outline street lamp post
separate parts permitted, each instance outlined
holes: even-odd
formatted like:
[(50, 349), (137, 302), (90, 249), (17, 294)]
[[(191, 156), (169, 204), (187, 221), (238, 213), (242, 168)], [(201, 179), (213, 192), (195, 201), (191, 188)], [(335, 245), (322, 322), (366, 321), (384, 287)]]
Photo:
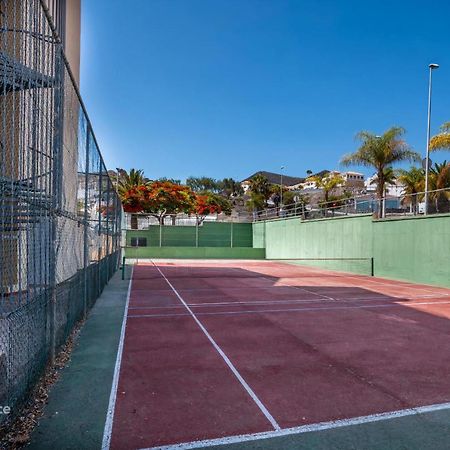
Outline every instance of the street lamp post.
[(281, 166), (280, 183), (280, 203), (281, 209), (283, 206), (283, 171), (285, 167), (283, 166)]
[(429, 79), (428, 102), (427, 132), (426, 156), (425, 163), (425, 202), (424, 215), (428, 215), (428, 204), (429, 176), (429, 165), (430, 157), (429, 159), (430, 147), (430, 137), (431, 115), (431, 109), (432, 87), (432, 71), (439, 68), (439, 64), (429, 64)]

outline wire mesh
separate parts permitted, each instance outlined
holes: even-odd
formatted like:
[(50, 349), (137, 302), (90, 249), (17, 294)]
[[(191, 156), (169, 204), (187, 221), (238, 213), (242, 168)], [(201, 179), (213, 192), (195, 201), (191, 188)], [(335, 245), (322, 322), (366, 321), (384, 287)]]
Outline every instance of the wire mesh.
[[(0, 285), (0, 405), (11, 407), (13, 418), (28, 397), (39, 376), (72, 331), (75, 324), (84, 317), (120, 263), (121, 205), (107, 172), (90, 123), (65, 56), (62, 44), (41, 0), (0, 0)], [(0, 426), (7, 417), (0, 414)]]

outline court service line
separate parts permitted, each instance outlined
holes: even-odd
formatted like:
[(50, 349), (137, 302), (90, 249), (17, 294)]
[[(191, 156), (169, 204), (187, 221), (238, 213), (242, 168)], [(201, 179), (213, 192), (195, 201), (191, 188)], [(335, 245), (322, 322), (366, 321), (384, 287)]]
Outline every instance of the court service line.
[(134, 266), (132, 266), (131, 274), (127, 294), (127, 296), (122, 323), (121, 330), (113, 378), (108, 407), (105, 424), (102, 442), (102, 450), (109, 450), (111, 441), (113, 423), (117, 394), (118, 384), (122, 358), (125, 334), (126, 324), (130, 299), (130, 296), (132, 285)]
[[(328, 303), (344, 303), (363, 302), (386, 301), (386, 295), (380, 294), (380, 296), (347, 298), (338, 297), (331, 300), (318, 298), (290, 299), (268, 300), (252, 300), (246, 301), (216, 302), (194, 303), (186, 303), (193, 308), (218, 307), (224, 307), (236, 305), (256, 305), (258, 306), (284, 304), (304, 304), (311, 303), (315, 304)], [(153, 304), (154, 300), (148, 299), (150, 300), (133, 301), (134, 306), (130, 306), (128, 310), (166, 310), (183, 308), (183, 305), (155, 306), (146, 306), (145, 301)], [(435, 300), (440, 299), (448, 299), (448, 296), (430, 295), (420, 295), (412, 297), (408, 296), (396, 297), (390, 297), (393, 303), (404, 302), (410, 303), (410, 302), (423, 299), (431, 299)]]
[(157, 266), (152, 259), (153, 266), (154, 265), (179, 299), (191, 316), (208, 339), (241, 384), (267, 419), (271, 424), (275, 430), (280, 430), (281, 428), (274, 418), (270, 413), (256, 394), (244, 379), (228, 357), (212, 337), (193, 311), (187, 304), (178, 292), (170, 282), (158, 266)]
[(291, 435), (322, 431), (350, 426), (366, 424), (422, 414), (427, 413), (450, 409), (450, 403), (437, 404), (411, 408), (400, 410), (351, 418), (305, 425), (273, 431), (231, 436), (221, 438), (189, 442), (149, 448), (140, 450), (184, 450), (202, 448), (234, 444), (245, 442), (268, 439)]
[[(406, 282), (401, 280), (389, 282), (391, 281), (387, 279), (375, 277), (371, 278), (365, 275), (358, 277), (350, 274), (345, 276), (345, 278), (349, 278), (360, 281), (371, 283), (377, 286), (384, 286), (393, 287), (397, 289), (402, 288), (409, 289), (407, 288), (412, 288), (416, 291), (428, 292), (432, 294), (436, 293), (440, 293), (443, 295), (450, 295), (449, 293), (438, 291), (433, 290), (434, 288), (443, 289), (437, 286), (435, 287), (431, 285), (425, 285), (427, 287), (423, 287), (424, 285), (410, 282)], [(382, 279), (384, 281), (378, 281)], [(365, 287), (363, 286), (357, 286), (360, 287)]]
[[(442, 302), (419, 302), (415, 303), (397, 302), (387, 304), (371, 305), (342, 306), (330, 307), (298, 308), (272, 309), (247, 310), (237, 311), (202, 312), (197, 312), (197, 315), (205, 316), (234, 315), (257, 313), (262, 313), (293, 312), (304, 311), (308, 312), (315, 311), (343, 310), (352, 309), (366, 309), (383, 308), (403, 306), (428, 305), (435, 305), (450, 304), (450, 301), (446, 301)], [(128, 318), (149, 318), (166, 317), (187, 316), (190, 314), (182, 313), (168, 313), (166, 314), (149, 314), (129, 315)]]

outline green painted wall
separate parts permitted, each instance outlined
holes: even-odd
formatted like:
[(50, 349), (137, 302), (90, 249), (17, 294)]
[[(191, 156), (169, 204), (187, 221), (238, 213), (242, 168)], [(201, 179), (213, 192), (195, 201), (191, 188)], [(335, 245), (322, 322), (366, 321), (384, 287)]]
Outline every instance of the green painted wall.
[(434, 215), (426, 217), (410, 218), (406, 219), (374, 221), (373, 225), (374, 237), (374, 252), (375, 272), (377, 276), (410, 281), (420, 283), (440, 285), (450, 287), (450, 215)]
[(271, 221), (264, 223), (256, 223), (254, 227), (254, 241), (261, 245), (265, 241), (267, 259), (293, 258), (368, 258), (362, 261), (302, 261), (302, 264), (315, 265), (332, 269), (348, 271), (364, 274), (370, 274), (371, 269), (372, 245), (372, 216), (363, 216), (303, 221), (298, 218)]
[(248, 247), (197, 247), (139, 247), (137, 248), (125, 248), (125, 254), (126, 258), (162, 258), (185, 259), (265, 259), (265, 249), (256, 249)]
[[(253, 232), (251, 223), (241, 223), (207, 222), (198, 227), (198, 247), (253, 247)], [(196, 226), (163, 226), (161, 229), (163, 247), (196, 247)], [(154, 247), (159, 247), (160, 243), (160, 227), (156, 225), (152, 225), (146, 230), (127, 230), (126, 237), (126, 245), (131, 246), (131, 237), (147, 237), (147, 246)]]
[[(267, 259), (298, 258), (374, 258), (374, 272), (375, 276), (450, 287), (450, 215), (437, 215), (425, 217), (373, 220), (370, 215), (362, 216), (305, 221), (303, 222), (298, 218), (255, 223), (253, 229), (255, 246), (265, 246)], [(315, 261), (308, 264), (334, 269), (368, 274), (370, 262), (358, 261), (345, 263), (329, 261)]]
[(253, 246), (256, 248), (264, 248), (266, 247), (265, 242), (265, 232), (266, 222), (257, 222), (253, 224)]

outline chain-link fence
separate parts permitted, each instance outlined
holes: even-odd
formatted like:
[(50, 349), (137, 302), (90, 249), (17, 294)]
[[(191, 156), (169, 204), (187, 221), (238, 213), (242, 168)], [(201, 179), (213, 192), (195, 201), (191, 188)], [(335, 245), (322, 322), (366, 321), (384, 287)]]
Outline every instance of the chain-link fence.
[[(118, 266), (120, 248), (121, 204), (111, 182), (57, 33), (42, 0), (0, 0), (0, 406), (9, 406), (15, 416), (46, 366), (70, 334), (76, 322), (83, 318)], [(0, 414), (0, 423), (7, 417)]]

